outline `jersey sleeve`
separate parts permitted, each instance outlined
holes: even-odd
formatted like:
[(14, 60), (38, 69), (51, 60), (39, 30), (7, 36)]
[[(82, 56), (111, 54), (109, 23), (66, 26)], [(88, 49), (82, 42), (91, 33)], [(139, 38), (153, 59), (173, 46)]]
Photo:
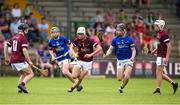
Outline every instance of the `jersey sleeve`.
[(168, 34), (167, 33), (163, 35), (162, 40), (165, 44), (166, 43), (170, 42), (170, 39)]
[(111, 45), (115, 47), (116, 45), (116, 37), (114, 38), (113, 39), (111, 43)]
[(70, 44), (71, 42), (68, 38), (64, 37), (62, 37), (62, 38), (66, 44)]
[(21, 47), (24, 48), (28, 48), (28, 42), (26, 38), (24, 36), (22, 39), (22, 43)]
[(134, 40), (131, 36), (130, 38), (130, 48), (134, 48), (135, 47)]
[(95, 47), (99, 44), (97, 43), (92, 39), (90, 39), (90, 41), (94, 48)]

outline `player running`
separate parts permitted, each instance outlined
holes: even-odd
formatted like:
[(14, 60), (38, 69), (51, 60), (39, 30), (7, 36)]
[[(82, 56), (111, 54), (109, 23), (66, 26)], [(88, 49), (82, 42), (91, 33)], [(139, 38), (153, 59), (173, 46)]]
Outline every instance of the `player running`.
[(61, 69), (63, 74), (73, 83), (75, 82), (69, 70), (70, 68), (69, 59), (70, 61), (69, 49), (69, 45), (71, 44), (70, 40), (69, 40), (65, 37), (64, 36), (60, 36), (59, 28), (57, 27), (52, 27), (51, 30), (51, 37), (53, 37), (49, 40), (48, 44), (49, 48), (49, 52), (51, 56), (52, 60), (53, 61), (57, 61), (58, 64)]
[(133, 39), (129, 36), (127, 34), (126, 28), (125, 24), (121, 23), (119, 24), (118, 24), (116, 28), (116, 32), (117, 36), (114, 38), (113, 39), (111, 44), (108, 50), (104, 56), (104, 58), (111, 54), (114, 48), (115, 50), (115, 54), (117, 58), (117, 80), (120, 81), (122, 80), (122, 83), (119, 89), (117, 90), (121, 93), (123, 93), (123, 90), (126, 85), (127, 85), (128, 81), (130, 78), (132, 70), (135, 57), (136, 53), (135, 46)]
[(165, 22), (164, 20), (156, 20), (154, 23), (155, 31), (156, 29), (157, 33), (156, 37), (159, 42), (159, 43), (156, 49), (154, 49), (151, 53), (153, 54), (157, 52), (156, 67), (157, 65), (156, 70), (156, 86), (157, 86), (155, 91), (152, 93), (157, 94), (155, 93), (160, 94), (161, 94), (160, 89), (161, 84), (162, 80), (163, 79), (169, 82), (170, 83), (171, 83), (173, 90), (173, 94), (175, 94), (177, 90), (178, 86), (178, 83), (175, 83), (169, 76), (165, 74), (163, 70), (164, 70), (166, 65), (168, 64), (169, 58), (171, 51), (172, 48), (170, 40), (167, 32), (164, 30)]
[[(21, 92), (27, 93), (29, 93), (28, 92), (25, 87), (26, 84), (33, 78), (34, 74), (31, 67), (33, 64), (29, 56), (28, 49), (28, 44), (27, 39), (25, 35), (28, 31), (28, 25), (26, 24), (20, 24), (18, 27), (18, 34), (13, 36), (7, 43), (7, 46), (6, 44), (4, 50), (5, 60), (5, 64), (8, 65), (11, 63), (12, 69), (15, 70), (16, 70), (20, 73), (20, 77), (18, 83), (18, 93), (23, 93)], [(11, 53), (11, 61), (9, 58), (8, 50), (8, 46), (11, 47), (12, 52)]]
[[(78, 78), (78, 79), (73, 85), (70, 89), (69, 92), (72, 92), (76, 87), (80, 86), (81, 83), (84, 78), (88, 73), (91, 70), (92, 66), (93, 56), (97, 53), (102, 50), (100, 45), (99, 45), (94, 41), (91, 39), (86, 35), (86, 31), (85, 27), (79, 27), (77, 30), (77, 36), (73, 43), (72, 43), (70, 48), (72, 52), (71, 53), (76, 57), (77, 57), (78, 61), (77, 59), (77, 65), (74, 66), (72, 73), (72, 75), (74, 79)], [(76, 48), (78, 49), (77, 53), (73, 50)]]

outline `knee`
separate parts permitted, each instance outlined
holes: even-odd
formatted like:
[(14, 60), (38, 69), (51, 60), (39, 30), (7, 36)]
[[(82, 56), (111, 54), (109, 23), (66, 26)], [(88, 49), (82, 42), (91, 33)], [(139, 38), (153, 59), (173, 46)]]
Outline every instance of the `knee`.
[(130, 74), (126, 73), (125, 75), (124, 73), (124, 79), (127, 80), (130, 78)]
[(74, 72), (73, 71), (72, 76), (73, 79), (80, 78), (80, 72)]
[(32, 77), (34, 77), (34, 73), (32, 71), (31, 76)]
[(127, 74), (124, 78), (125, 80), (129, 80), (130, 76), (128, 75)]
[(123, 78), (121, 77), (117, 77), (117, 81), (122, 81)]
[(62, 70), (63, 75), (68, 75), (68, 71), (64, 70)]
[(156, 77), (161, 78), (162, 77), (162, 73), (160, 72), (156, 72)]
[(32, 72), (28, 72), (30, 73), (25, 73), (24, 76), (27, 76), (34, 77), (34, 73)]
[(122, 81), (123, 80), (124, 74), (122, 75), (117, 75), (117, 81)]
[(34, 77), (34, 73), (32, 72), (27, 75), (30, 75), (32, 77)]
[(156, 72), (156, 76), (160, 76), (164, 73), (160, 70), (157, 70)]
[(72, 78), (74, 79), (78, 78), (78, 76), (74, 76), (73, 74)]

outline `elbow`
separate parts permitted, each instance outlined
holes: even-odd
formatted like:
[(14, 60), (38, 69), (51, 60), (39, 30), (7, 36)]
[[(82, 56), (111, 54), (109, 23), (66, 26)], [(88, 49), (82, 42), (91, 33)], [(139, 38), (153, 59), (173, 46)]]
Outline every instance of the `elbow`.
[(28, 50), (25, 48), (23, 48), (23, 52), (26, 51)]
[(169, 52), (170, 51), (172, 50), (172, 46), (170, 44), (168, 47)]
[(170, 45), (170, 49), (172, 49), (172, 45)]
[(130, 50), (134, 53), (137, 51), (135, 50), (137, 49), (133, 48)]
[(135, 49), (134, 50), (135, 55), (137, 53)]

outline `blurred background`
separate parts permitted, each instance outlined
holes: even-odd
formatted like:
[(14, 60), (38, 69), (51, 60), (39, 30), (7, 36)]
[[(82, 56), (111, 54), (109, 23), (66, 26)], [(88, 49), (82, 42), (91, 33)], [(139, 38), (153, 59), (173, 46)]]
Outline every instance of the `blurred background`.
[[(49, 68), (49, 77), (59, 77), (63, 75), (56, 64), (50, 61), (50, 57), (47, 50), (47, 43), (50, 36), (49, 31), (52, 26), (56, 26), (60, 28), (61, 35), (64, 35), (72, 40), (74, 38), (76, 30), (78, 26), (85, 26), (87, 29), (87, 34), (91, 37), (96, 41), (101, 44), (104, 49), (108, 49), (112, 39), (115, 35), (115, 27), (118, 23), (122, 22), (126, 24), (128, 30), (128, 34), (133, 37), (136, 45), (138, 54), (136, 58), (136, 62), (134, 67), (133, 76), (138, 77), (155, 77), (155, 57), (147, 54), (148, 50), (152, 49), (157, 45), (157, 41), (155, 39), (155, 33), (153, 23), (156, 19), (164, 19), (166, 23), (166, 29), (168, 32), (172, 42), (173, 47), (171, 55), (170, 61), (166, 69), (166, 73), (172, 77), (180, 78), (180, 0), (0, 0), (0, 76), (17, 76), (17, 71), (12, 71), (10, 66), (6, 66), (4, 63), (3, 47), (5, 42), (18, 32), (17, 28), (20, 23), (27, 23), (29, 26), (29, 31), (27, 35), (28, 40), (30, 45), (30, 55), (35, 64), (42, 68)], [(114, 55), (110, 56), (107, 60), (102, 59), (102, 52), (94, 57), (93, 68), (89, 73), (89, 75), (94, 76), (107, 77), (111, 77), (115, 76), (116, 72), (116, 61)], [(40, 76), (37, 72), (35, 76)], [(11, 52), (9, 49), (9, 53)]]

